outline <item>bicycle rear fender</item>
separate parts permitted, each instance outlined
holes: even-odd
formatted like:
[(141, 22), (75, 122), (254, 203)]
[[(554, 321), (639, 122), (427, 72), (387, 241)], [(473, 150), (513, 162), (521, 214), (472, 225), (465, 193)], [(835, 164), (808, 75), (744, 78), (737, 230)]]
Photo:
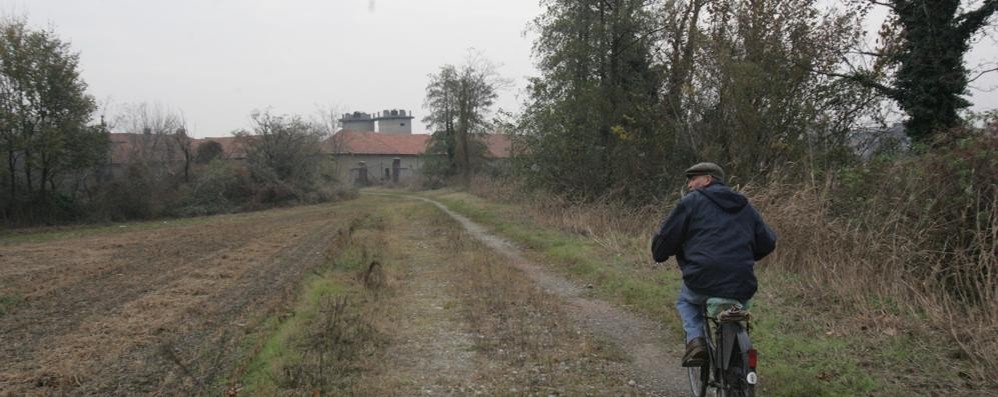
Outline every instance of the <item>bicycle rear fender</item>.
[(722, 338), (723, 346), (721, 346), (721, 353), (717, 357), (722, 360), (718, 367), (726, 371), (730, 365), (732, 355), (734, 351), (735, 342), (737, 341), (738, 349), (738, 353), (742, 355), (742, 363), (746, 362), (748, 352), (752, 347), (747, 333), (744, 327), (739, 323), (721, 323)]

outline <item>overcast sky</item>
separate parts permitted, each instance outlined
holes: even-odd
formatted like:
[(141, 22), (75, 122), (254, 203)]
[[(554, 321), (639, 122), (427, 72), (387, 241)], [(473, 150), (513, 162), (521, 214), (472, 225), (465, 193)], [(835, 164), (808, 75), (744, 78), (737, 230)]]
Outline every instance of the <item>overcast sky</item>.
[[(414, 111), (417, 118), (414, 129), (425, 133), (423, 102), (428, 75), (444, 64), (461, 64), (472, 47), (500, 65), (499, 73), (513, 81), (513, 86), (502, 93), (497, 105), (507, 110), (517, 111), (526, 76), (537, 75), (529, 51), (535, 35), (525, 33), (528, 23), (541, 12), (537, 0), (187, 0), (160, 1), (114, 0), (0, 0), (0, 13), (26, 16), (33, 26), (50, 26), (81, 55), (82, 76), (100, 103), (121, 104), (147, 102), (182, 111), (194, 136), (223, 136), (236, 129), (249, 127), (249, 114), (255, 109), (272, 108), (275, 113), (315, 114), (318, 108), (334, 107), (341, 111), (375, 111), (397, 108)], [(997, 54), (995, 40), (985, 38), (976, 48), (968, 67)], [(975, 109), (998, 107), (998, 92), (974, 92)], [(976, 81), (978, 87), (998, 86), (998, 75)]]

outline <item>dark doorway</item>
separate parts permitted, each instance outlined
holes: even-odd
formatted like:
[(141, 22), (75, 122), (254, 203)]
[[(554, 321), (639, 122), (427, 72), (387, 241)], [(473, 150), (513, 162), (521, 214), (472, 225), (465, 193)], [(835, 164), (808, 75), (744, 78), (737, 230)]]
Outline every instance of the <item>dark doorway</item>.
[(397, 183), (399, 180), (399, 175), (401, 168), (401, 162), (399, 158), (395, 158), (394, 160), (393, 158), (392, 171), (392, 181)]
[(366, 165), (362, 162), (359, 163), (358, 176), (355, 182), (361, 185), (368, 185), (368, 178)]

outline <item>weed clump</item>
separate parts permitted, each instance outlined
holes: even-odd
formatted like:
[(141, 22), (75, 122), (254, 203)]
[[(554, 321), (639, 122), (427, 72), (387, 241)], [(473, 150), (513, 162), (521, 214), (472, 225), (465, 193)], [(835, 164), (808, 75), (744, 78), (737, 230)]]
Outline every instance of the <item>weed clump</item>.
[(369, 356), (384, 343), (384, 336), (366, 319), (362, 308), (354, 307), (359, 304), (345, 297), (325, 294), (319, 297), (316, 315), (308, 322), (303, 333), (294, 341), (294, 348), (299, 352), (299, 359), (288, 362), (283, 365), (278, 385), (283, 389), (307, 392), (324, 390), (329, 391), (349, 391), (353, 382), (353, 376), (365, 370), (362, 358)]
[(389, 338), (374, 323), (378, 304), (391, 288), (388, 275), (370, 246), (379, 240), (368, 234), (357, 236), (358, 232), (370, 230), (378, 222), (368, 213), (349, 219), (347, 226), (337, 231), (326, 250), (328, 265), (326, 270), (318, 273), (307, 283), (302, 297), (257, 353), (251, 371), (243, 377), (248, 391), (255, 394), (338, 395), (351, 393), (358, 377), (373, 368)]

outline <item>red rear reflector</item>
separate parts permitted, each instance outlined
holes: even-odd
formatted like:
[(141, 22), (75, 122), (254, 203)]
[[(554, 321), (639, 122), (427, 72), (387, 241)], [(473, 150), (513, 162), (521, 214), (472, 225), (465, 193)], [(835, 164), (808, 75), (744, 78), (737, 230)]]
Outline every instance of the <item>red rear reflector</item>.
[(753, 369), (755, 369), (757, 365), (757, 351), (754, 349), (749, 349), (748, 352), (748, 366)]

